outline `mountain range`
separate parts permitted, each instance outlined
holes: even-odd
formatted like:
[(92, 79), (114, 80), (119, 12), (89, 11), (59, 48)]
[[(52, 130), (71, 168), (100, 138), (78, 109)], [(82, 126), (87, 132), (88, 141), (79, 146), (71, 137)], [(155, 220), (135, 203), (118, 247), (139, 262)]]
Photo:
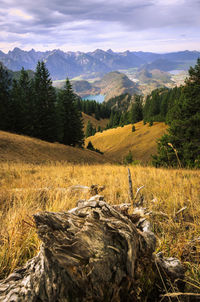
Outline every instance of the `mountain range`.
[(189, 66), (194, 65), (198, 57), (200, 57), (200, 52), (196, 51), (184, 51), (161, 54), (141, 51), (137, 52), (127, 50), (124, 52), (115, 52), (110, 49), (106, 51), (100, 49), (90, 52), (85, 53), (79, 51), (75, 52), (67, 51), (69, 52), (64, 52), (58, 49), (44, 52), (32, 50), (28, 51), (21, 50), (20, 48), (15, 48), (7, 53), (0, 51), (0, 61), (9, 69), (16, 71), (20, 70), (23, 67), (27, 69), (35, 70), (38, 60), (42, 60), (45, 62), (48, 69), (53, 80), (59, 80), (67, 78), (65, 77), (73, 78), (82, 75), (102, 76), (108, 72), (132, 68), (152, 70), (157, 69), (164, 71), (169, 71), (174, 69), (187, 70)]

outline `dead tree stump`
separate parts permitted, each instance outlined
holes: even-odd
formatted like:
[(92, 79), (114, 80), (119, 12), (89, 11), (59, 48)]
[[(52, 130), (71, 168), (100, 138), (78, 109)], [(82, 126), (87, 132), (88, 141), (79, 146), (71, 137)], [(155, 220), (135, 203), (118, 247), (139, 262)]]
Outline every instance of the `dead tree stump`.
[[(7, 302), (75, 302), (132, 301), (157, 301), (151, 294), (156, 286), (157, 274), (154, 266), (155, 258), (152, 254), (155, 249), (155, 235), (151, 232), (149, 223), (137, 215), (128, 215), (127, 209), (128, 205), (114, 207), (103, 201), (101, 196), (92, 197), (89, 201), (79, 203), (77, 208), (62, 213), (42, 212), (34, 216), (39, 237), (43, 242), (39, 254), (28, 262), (25, 267), (17, 270), (6, 279), (0, 283), (0, 302)], [(178, 262), (176, 266), (176, 277), (181, 278), (183, 274), (182, 265)], [(161, 267), (164, 262), (164, 258), (158, 262)], [(163, 267), (167, 266), (166, 261)], [(144, 300), (149, 296), (149, 300)]]

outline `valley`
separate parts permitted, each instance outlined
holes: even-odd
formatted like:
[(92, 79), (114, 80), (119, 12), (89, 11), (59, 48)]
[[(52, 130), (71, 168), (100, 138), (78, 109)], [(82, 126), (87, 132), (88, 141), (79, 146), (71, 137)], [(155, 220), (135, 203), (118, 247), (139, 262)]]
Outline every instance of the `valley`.
[[(171, 71), (167, 72), (156, 69), (149, 71), (146, 69), (131, 68), (112, 72), (106, 74), (101, 78), (88, 78), (87, 75), (85, 79), (83, 74), (80, 78), (74, 78), (71, 80), (74, 90), (78, 95), (84, 99), (95, 100), (100, 102), (107, 101), (111, 98), (127, 93), (132, 94), (141, 94), (145, 96), (151, 93), (155, 89), (163, 87), (172, 88), (176, 86), (184, 85), (184, 81), (188, 74), (188, 72), (183, 70), (179, 70)], [(53, 81), (53, 85), (57, 88), (63, 88), (65, 84), (65, 80), (56, 80), (58, 81)], [(101, 95), (105, 95), (104, 99)]]

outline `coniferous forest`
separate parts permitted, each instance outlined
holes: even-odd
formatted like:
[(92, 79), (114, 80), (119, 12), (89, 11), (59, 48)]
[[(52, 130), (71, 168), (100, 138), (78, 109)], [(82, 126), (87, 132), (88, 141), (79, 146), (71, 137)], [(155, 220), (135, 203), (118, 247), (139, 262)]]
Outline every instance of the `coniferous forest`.
[(82, 146), (84, 141), (83, 125), (81, 113), (76, 106), (77, 98), (72, 89), (70, 81), (67, 78), (64, 89), (57, 93), (53, 86), (49, 73), (44, 62), (38, 62), (36, 70), (33, 79), (30, 79), (27, 72), (23, 69), (21, 70), (19, 80), (11, 80), (10, 76), (7, 70), (0, 66), (0, 129), (6, 131), (27, 135), (51, 142), (59, 142), (68, 145), (75, 146)]

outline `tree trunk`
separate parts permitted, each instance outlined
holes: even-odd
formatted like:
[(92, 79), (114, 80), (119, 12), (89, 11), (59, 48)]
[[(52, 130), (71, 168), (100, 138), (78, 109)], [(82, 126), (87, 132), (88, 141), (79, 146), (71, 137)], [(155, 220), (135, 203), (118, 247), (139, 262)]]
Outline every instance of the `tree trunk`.
[(183, 277), (183, 270), (180, 262), (173, 263), (161, 257), (153, 256), (156, 240), (150, 229), (150, 223), (136, 214), (128, 215), (129, 204), (112, 206), (103, 201), (101, 196), (95, 196), (88, 201), (80, 202), (76, 208), (66, 212), (60, 213), (44, 212), (34, 215), (38, 236), (43, 242), (39, 254), (28, 262), (25, 267), (17, 270), (6, 279), (0, 283), (0, 302), (16, 301), (31, 302), (63, 302), (116, 301), (157, 301), (159, 277), (155, 267), (161, 267), (169, 276), (172, 282), (177, 278)]

